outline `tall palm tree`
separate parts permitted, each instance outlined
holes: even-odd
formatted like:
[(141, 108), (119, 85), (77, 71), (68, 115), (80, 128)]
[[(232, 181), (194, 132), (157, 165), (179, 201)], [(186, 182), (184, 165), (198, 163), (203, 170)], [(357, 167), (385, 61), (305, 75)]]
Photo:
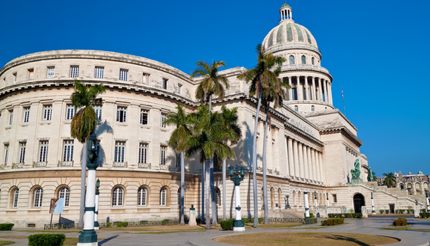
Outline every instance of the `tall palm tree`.
[(281, 57), (275, 56), (270, 53), (265, 53), (260, 43), (257, 47), (257, 63), (254, 68), (246, 71), (239, 75), (238, 78), (246, 81), (250, 83), (249, 96), (253, 96), (257, 98), (256, 116), (254, 125), (253, 146), (252, 166), (253, 174), (253, 195), (254, 217), (254, 221), (253, 226), (256, 227), (258, 223), (258, 200), (256, 175), (257, 155), (256, 143), (257, 137), (259, 114), (262, 103), (264, 104), (266, 114), (265, 127), (265, 132), (263, 138), (263, 182), (264, 204), (265, 212), (264, 210), (265, 223), (268, 223), (267, 196), (266, 171), (265, 155), (267, 130), (269, 119), (268, 112), (270, 103), (274, 101), (274, 106), (278, 106), (281, 101), (276, 94), (282, 91), (278, 77), (281, 70), (280, 69), (285, 59)]
[[(205, 163), (209, 161), (212, 167), (215, 156), (221, 159), (230, 158), (234, 157), (234, 153), (226, 141), (230, 137), (229, 133), (225, 131), (224, 126), (220, 120), (219, 113), (216, 112), (212, 114), (210, 112), (208, 106), (204, 105), (198, 108), (197, 112), (191, 114), (190, 118), (192, 122), (193, 128), (192, 127), (193, 134), (189, 141), (190, 147), (187, 152), (188, 155), (192, 155), (196, 153), (200, 154), (201, 161)], [(210, 228), (211, 221), (210, 223), (209, 207), (207, 202), (206, 207), (206, 227)], [(209, 197), (209, 183), (206, 182), (205, 192), (205, 196)], [(206, 180), (210, 179), (208, 170), (206, 172)]]
[(85, 205), (85, 181), (86, 173), (87, 151), (87, 140), (94, 131), (97, 123), (97, 117), (93, 107), (101, 105), (101, 100), (96, 97), (105, 91), (105, 87), (102, 85), (96, 84), (98, 85), (87, 86), (78, 81), (75, 81), (73, 94), (71, 96), (72, 103), (75, 108), (80, 108), (78, 112), (74, 116), (71, 123), (71, 136), (83, 144), (83, 149), (81, 159), (81, 186), (80, 209), (80, 215), (79, 224), (81, 228), (83, 225), (83, 217)]
[[(219, 98), (223, 98), (225, 93), (225, 89), (229, 89), (228, 79), (224, 76), (219, 74), (219, 68), (225, 65), (223, 61), (214, 61), (211, 65), (203, 61), (199, 61), (197, 64), (197, 68), (192, 74), (192, 78), (198, 77), (202, 78), (196, 90), (196, 98), (200, 100), (203, 103), (208, 104), (209, 108), (209, 114), (212, 110), (212, 100), (213, 96), (217, 96)], [(210, 178), (209, 179), (211, 190), (212, 198), (211, 196), (212, 217), (214, 221), (212, 222), (216, 223), (216, 203), (214, 195), (214, 171), (213, 160), (203, 163), (202, 174), (202, 220), (204, 217), (204, 206), (206, 203), (206, 211), (209, 211), (209, 197), (204, 197), (204, 189), (205, 179), (204, 177), (206, 172), (209, 171)]]
[(383, 176), (384, 174), (384, 185), (385, 185), (389, 188), (396, 187), (396, 177), (394, 173), (392, 172), (388, 173), (384, 173)]
[[(241, 131), (239, 126), (237, 122), (238, 120), (237, 112), (237, 108), (229, 109), (223, 105), (220, 112), (220, 120), (225, 130), (229, 134), (229, 138), (224, 141), (230, 141), (230, 144), (235, 144), (239, 140), (241, 135)], [(227, 208), (226, 199), (226, 161), (225, 157), (222, 161), (222, 180), (223, 188), (222, 195), (223, 217), (224, 221), (226, 218), (226, 206)]]
[(185, 157), (185, 153), (188, 149), (189, 145), (189, 138), (191, 137), (192, 133), (190, 129), (190, 121), (189, 117), (184, 110), (182, 106), (178, 105), (176, 113), (169, 114), (166, 121), (167, 124), (176, 126), (176, 129), (172, 133), (169, 140), (168, 145), (172, 148), (178, 153), (180, 153), (180, 223), (185, 225), (184, 216), (184, 198), (185, 176), (185, 172), (184, 167), (185, 163), (184, 161)]

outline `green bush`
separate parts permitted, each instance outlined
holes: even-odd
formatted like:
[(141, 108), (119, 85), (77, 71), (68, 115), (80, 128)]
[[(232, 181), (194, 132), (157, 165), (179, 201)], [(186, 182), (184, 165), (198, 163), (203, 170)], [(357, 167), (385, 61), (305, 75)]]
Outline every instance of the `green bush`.
[(430, 218), (430, 212), (421, 212), (420, 214), (420, 218)]
[(380, 214), (383, 214), (384, 212), (385, 211), (381, 209), (380, 211), (379, 209)]
[(407, 222), (406, 218), (397, 218), (397, 219), (393, 221), (393, 226), (407, 226), (408, 223)]
[(223, 230), (233, 230), (234, 220), (235, 219), (226, 219), (228, 220), (224, 220), (220, 221), (220, 225)]
[(168, 219), (164, 219), (161, 221), (161, 225), (166, 225), (170, 223), (170, 220)]
[(63, 234), (33, 234), (35, 235), (31, 235), (28, 237), (29, 241), (29, 246), (62, 246), (65, 240), (65, 235)]
[(126, 222), (119, 221), (117, 222), (112, 223), (115, 225), (113, 226), (120, 227), (128, 227), (128, 224), (130, 223)]
[[(254, 218), (252, 217), (248, 218), (242, 218), (242, 222), (243, 220), (244, 224), (249, 224), (247, 223), (252, 224), (253, 224), (254, 220)], [(265, 221), (264, 220), (263, 218), (258, 218), (258, 223), (261, 224)]]
[(331, 218), (321, 221), (321, 225), (324, 226), (332, 226), (342, 224), (344, 224), (344, 218)]
[(13, 223), (4, 223), (0, 224), (0, 231), (11, 231), (14, 225)]

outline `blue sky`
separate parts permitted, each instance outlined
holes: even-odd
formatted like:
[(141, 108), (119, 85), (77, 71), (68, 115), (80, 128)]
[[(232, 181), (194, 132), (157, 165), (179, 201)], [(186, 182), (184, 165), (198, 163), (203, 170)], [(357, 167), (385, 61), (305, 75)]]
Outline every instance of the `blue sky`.
[[(309, 28), (316, 38), (323, 56), (323, 65), (329, 69), (334, 78), (333, 93), (336, 106), (342, 109), (359, 129), (359, 136), (363, 141), (362, 151), (368, 156), (370, 164), (378, 174), (389, 171), (416, 172), (420, 170), (430, 174), (430, 111), (429, 107), (430, 77), (427, 72), (430, 68), (430, 50), (428, 46), (430, 38), (430, 21), (427, 17), (430, 1), (422, 0), (401, 1), (397, 0), (332, 0), (328, 1), (306, 0), (288, 0), (293, 7), (295, 21)], [(195, 0), (179, 1), (170, 0), (162, 1), (119, 1), (97, 0), (55, 1), (51, 0), (37, 1), (14, 0), (2, 2), (0, 49), (0, 65), (4, 64), (11, 59), (30, 52), (57, 49), (96, 49), (122, 52), (146, 57), (167, 63), (188, 73), (193, 71), (196, 61), (224, 60), (227, 67), (253, 67), (255, 60), (255, 46), (262, 41), (267, 32), (279, 22), (278, 9), (284, 1), (272, 0), (199, 1)], [(340, 95), (343, 88), (345, 96), (344, 104)]]

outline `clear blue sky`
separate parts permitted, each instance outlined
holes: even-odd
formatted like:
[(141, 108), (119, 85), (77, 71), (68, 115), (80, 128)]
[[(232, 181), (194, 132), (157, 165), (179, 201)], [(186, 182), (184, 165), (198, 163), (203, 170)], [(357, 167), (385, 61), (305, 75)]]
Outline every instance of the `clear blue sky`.
[[(359, 135), (364, 144), (361, 150), (368, 156), (370, 164), (378, 174), (389, 171), (416, 172), (420, 169), (430, 174), (430, 77), (428, 73), (430, 69), (430, 21), (428, 17), (430, 1), (424, 0), (401, 1), (397, 0), (332, 0), (328, 1), (306, 0), (288, 0), (293, 7), (295, 21), (309, 28), (316, 38), (323, 56), (323, 65), (330, 70), (334, 78), (333, 94), (336, 106), (343, 110), (340, 94), (342, 87), (345, 95), (346, 114), (359, 129)], [(262, 41), (266, 33), (279, 22), (278, 10), (283, 0), (236, 0), (200, 1), (196, 0), (138, 1), (79, 0), (75, 1), (26, 1), (2, 1), (1, 8), (0, 64), (4, 64), (11, 59), (30, 52), (58, 49), (96, 49), (122, 52), (146, 57), (167, 63), (188, 73), (192, 72), (198, 60), (225, 60), (227, 67), (243, 66), (250, 68), (255, 62), (255, 46)]]

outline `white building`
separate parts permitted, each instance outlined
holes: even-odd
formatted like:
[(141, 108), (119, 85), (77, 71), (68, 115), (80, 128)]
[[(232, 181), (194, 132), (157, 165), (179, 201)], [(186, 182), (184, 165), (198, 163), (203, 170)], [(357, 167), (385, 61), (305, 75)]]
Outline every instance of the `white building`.
[[(183, 104), (190, 112), (199, 105), (194, 95), (199, 80), (171, 66), (146, 58), (112, 52), (89, 50), (58, 50), (35, 53), (19, 57), (6, 64), (0, 71), (0, 222), (14, 222), (16, 227), (41, 226), (50, 222), (49, 207), (51, 198), (65, 197), (66, 208), (62, 216), (77, 222), (79, 215), (80, 187), (80, 156), (82, 145), (70, 136), (70, 125), (74, 112), (70, 99), (74, 81), (79, 80), (89, 84), (103, 83), (108, 89), (102, 96), (104, 106), (96, 109), (100, 122), (98, 133), (103, 155), (97, 174), (101, 181), (99, 218), (102, 223), (109, 217), (113, 221), (145, 221), (178, 218), (178, 199), (179, 175), (175, 153), (166, 145), (173, 128), (164, 124), (164, 116), (176, 110), (176, 104)], [(321, 56), (316, 40), (308, 29), (293, 21), (291, 7), (284, 4), (280, 10), (281, 22), (264, 37), (263, 45), (266, 51), (287, 58), (282, 70), (281, 78), (289, 83), (288, 99), (282, 108), (272, 109), (272, 120), (268, 150), (268, 173), (269, 209), (272, 217), (303, 215), (303, 191), (313, 193), (312, 211), (321, 213), (360, 210), (362, 205), (371, 211), (371, 196), (374, 197), (375, 209), (413, 208), (417, 199), (419, 206), (424, 206), (424, 197), (414, 195), (366, 182), (368, 169), (367, 157), (360, 152), (361, 141), (358, 137), (356, 127), (333, 105), (332, 90), (333, 77), (322, 65)], [(242, 131), (242, 139), (236, 147), (237, 159), (228, 162), (247, 165), (251, 162), (252, 136), (254, 127), (255, 101), (248, 96), (248, 84), (236, 78), (246, 68), (233, 68), (221, 72), (229, 78), (230, 87), (224, 99), (215, 101), (215, 111), (222, 105), (237, 107)], [(200, 214), (200, 164), (192, 159), (186, 161), (186, 209), (193, 204)], [(242, 185), (242, 210), (252, 215), (252, 191), (248, 177)], [(362, 183), (348, 184), (356, 159), (360, 164)], [(262, 152), (263, 113), (259, 124), (258, 141), (258, 154)], [(232, 181), (227, 182), (228, 214), (232, 207)], [(218, 172), (216, 179), (219, 212), (222, 208), (219, 194), (223, 186)], [(260, 191), (262, 165), (259, 159), (258, 166)], [(260, 210), (262, 214), (262, 194), (258, 194)]]

